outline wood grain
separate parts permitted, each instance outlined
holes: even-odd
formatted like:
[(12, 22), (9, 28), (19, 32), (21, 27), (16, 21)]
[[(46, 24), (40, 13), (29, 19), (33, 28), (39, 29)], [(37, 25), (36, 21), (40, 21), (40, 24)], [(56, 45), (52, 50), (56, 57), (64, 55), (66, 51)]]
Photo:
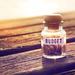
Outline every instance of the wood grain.
[[(32, 45), (33, 42), (33, 45), (38, 44), (40, 43), (41, 35), (40, 34), (43, 28), (43, 22), (42, 24), (44, 17), (45, 16), (39, 16), (35, 17), (22, 19), (16, 19), (12, 20), (0, 21), (0, 50), (5, 50), (14, 48), (19, 47)], [(64, 19), (64, 23), (63, 26), (67, 33), (67, 38), (74, 37), (75, 37), (75, 22), (74, 13), (72, 12), (68, 13), (59, 13), (62, 14)]]
[[(33, 70), (35, 67), (40, 67), (38, 66), (42, 63), (38, 63), (42, 61), (39, 61), (42, 59), (38, 59), (41, 57), (41, 53), (40, 50), (36, 50), (36, 51), (33, 52), (33, 51), (21, 53), (12, 55), (4, 56), (5, 57), (0, 57), (0, 75), (11, 75), (16, 73), (25, 71), (26, 72)], [(36, 61), (35, 62), (35, 60), (36, 60)], [(35, 63), (36, 63), (36, 64), (35, 65)], [(33, 65), (35, 66), (32, 66)]]
[[(24, 52), (16, 54), (6, 56), (0, 57), (0, 75), (13, 75), (17, 73), (24, 72), (29, 72), (43, 68), (42, 67), (42, 50), (41, 49), (37, 49), (33, 51)], [(73, 46), (73, 44), (70, 44), (71, 49), (70, 47), (67, 51), (67, 55), (71, 55), (75, 57), (75, 49), (74, 45), (75, 47), (75, 42)], [(71, 50), (72, 47), (74, 47), (74, 50), (73, 49)], [(69, 43), (67, 46), (68, 49), (69, 45)]]
[[(28, 46), (38, 44), (40, 44), (41, 35), (40, 34), (43, 27), (41, 21), (42, 23), (43, 17), (35, 17), (37, 18), (23, 19), (16, 20), (10, 21), (12, 20), (3, 22), (1, 20), (0, 24), (6, 27), (1, 27), (0, 30), (0, 50), (4, 50), (11, 49), (24, 46)], [(41, 60), (42, 54), (42, 50), (40, 49), (36, 49), (33, 51), (34, 50), (26, 52), (25, 52), (14, 54), (9, 55), (0, 57), (0, 75), (13, 75), (17, 73), (24, 72), (29, 72), (34, 70), (41, 69), (42, 67), (42, 58)], [(66, 29), (67, 34), (67, 38), (75, 37), (75, 20), (74, 18), (70, 18), (72, 19), (65, 20), (64, 25), (63, 24), (65, 31)], [(71, 55), (75, 57), (75, 42), (73, 43), (69, 43), (66, 45), (66, 49), (67, 55)]]
[[(0, 50), (3, 50), (15, 48), (25, 46), (29, 46), (33, 44), (33, 45), (38, 44), (40, 44), (41, 34), (40, 36), (41, 30), (42, 26), (41, 28), (40, 25), (36, 25), (38, 26), (29, 27), (25, 29), (24, 27), (25, 31), (29, 32), (30, 33), (20, 34), (18, 36), (15, 32), (16, 30), (13, 32), (17, 35), (15, 35), (10, 34), (13, 36), (9, 36), (7, 32), (6, 34), (6, 37), (2, 36), (4, 37), (1, 37), (0, 42)], [(64, 29), (66, 30), (67, 34), (67, 38), (75, 37), (75, 27), (73, 26), (71, 27), (65, 27)], [(11, 29), (10, 31), (13, 33)], [(22, 29), (21, 30), (22, 32)], [(23, 32), (24, 32), (24, 31), (23, 30)]]

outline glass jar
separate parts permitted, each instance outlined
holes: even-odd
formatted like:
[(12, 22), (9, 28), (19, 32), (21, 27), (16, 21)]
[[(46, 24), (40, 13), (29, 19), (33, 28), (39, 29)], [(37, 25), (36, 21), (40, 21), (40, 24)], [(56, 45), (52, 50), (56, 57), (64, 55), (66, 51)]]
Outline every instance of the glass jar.
[(55, 59), (62, 58), (66, 56), (65, 49), (66, 51), (65, 45), (66, 47), (66, 33), (62, 26), (63, 21), (62, 20), (62, 16), (59, 14), (51, 14), (53, 15), (49, 15), (45, 17), (44, 22), (44, 28), (41, 33), (41, 44), (43, 52), (43, 57), (50, 59)]

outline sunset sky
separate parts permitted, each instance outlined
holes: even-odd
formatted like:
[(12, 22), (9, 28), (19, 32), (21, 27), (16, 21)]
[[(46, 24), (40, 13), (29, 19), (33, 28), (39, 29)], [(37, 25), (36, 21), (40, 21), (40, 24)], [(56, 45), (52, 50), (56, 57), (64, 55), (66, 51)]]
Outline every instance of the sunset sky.
[(36, 16), (41, 15), (50, 14), (56, 12), (62, 12), (71, 11), (75, 11), (75, 0), (0, 0), (0, 20), (9, 19), (19, 18), (23, 18), (32, 16)]

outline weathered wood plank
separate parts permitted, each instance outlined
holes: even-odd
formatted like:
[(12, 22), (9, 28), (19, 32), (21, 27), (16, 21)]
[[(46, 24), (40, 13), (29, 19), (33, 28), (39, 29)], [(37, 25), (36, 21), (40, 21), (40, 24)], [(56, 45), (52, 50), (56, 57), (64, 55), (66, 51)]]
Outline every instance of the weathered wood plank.
[[(42, 30), (43, 26), (42, 22), (44, 18), (44, 16), (39, 16), (35, 17), (22, 19), (9, 20), (5, 21), (0, 21), (0, 25), (2, 26), (3, 25), (2, 29), (0, 26), (0, 50), (10, 49), (15, 48), (19, 46), (22, 47), (20, 46), (25, 46), (32, 45), (33, 42), (33, 45), (41, 43), (40, 42), (40, 38), (41, 38), (40, 34)], [(65, 21), (63, 25), (67, 33), (67, 38), (71, 37), (75, 37), (75, 22), (74, 13), (73, 12), (69, 13), (59, 13), (63, 15), (64, 21)]]
[[(2, 28), (0, 30), (0, 50), (3, 50), (11, 48), (16, 48), (20, 46), (20, 47), (23, 46), (33, 45), (38, 44), (40, 43), (41, 35), (40, 37), (40, 32), (42, 29), (43, 28), (41, 24), (42, 20), (42, 16), (40, 20), (39, 16), (38, 18), (34, 19), (36, 18), (32, 19), (34, 20), (28, 19), (25, 21), (25, 18), (24, 20), (20, 20), (17, 22), (15, 21), (11, 23), (11, 21), (7, 23), (6, 21), (6, 23), (0, 22), (1, 23), (3, 24), (1, 25), (10, 25), (10, 24), (12, 25), (8, 27), (10, 28), (6, 27), (4, 28), (6, 29)], [(38, 69), (42, 67), (41, 64), (42, 66), (42, 61), (41, 56), (42, 58), (42, 53), (41, 49), (36, 50), (32, 51), (31, 51), (20, 53), (15, 54), (6, 56), (0, 57), (0, 75), (12, 75), (16, 73), (23, 72), (27, 72)], [(70, 19), (64, 23), (64, 26), (67, 33), (67, 38), (74, 37), (75, 37), (75, 27), (74, 20), (70, 20)], [(67, 44), (67, 49), (68, 55), (72, 55), (75, 56), (75, 43), (69, 43), (71, 44)], [(15, 27), (15, 25), (19, 26), (21, 27)], [(68, 27), (69, 25), (71, 27)], [(39, 23), (38, 25), (36, 24)], [(73, 21), (73, 25), (72, 23)], [(22, 23), (22, 27), (21, 25)], [(66, 25), (67, 27), (65, 27)]]
[[(43, 26), (42, 22), (40, 23), (39, 21), (38, 23), (32, 24), (28, 25), (30, 24), (28, 24), (23, 26), (20, 26), (9, 28), (0, 29), (0, 37), (6, 36), (10, 36), (15, 35), (24, 34), (33, 32), (40, 31), (42, 30)], [(64, 22), (63, 26), (66, 27), (71, 26), (69, 27), (74, 26), (75, 26), (75, 22), (74, 24), (75, 20), (73, 18), (72, 20), (66, 21)], [(33, 23), (34, 20), (35, 22), (34, 18), (32, 22)], [(40, 19), (40, 18), (39, 17), (39, 19)]]
[[(38, 67), (40, 63), (37, 63), (42, 59), (38, 59), (41, 57), (41, 51), (40, 50), (36, 50), (35, 52), (34, 50), (34, 54), (32, 51), (28, 52), (21, 53), (12, 55), (4, 56), (5, 57), (0, 57), (0, 75), (11, 75), (17, 73), (17, 72), (26, 71), (26, 72), (33, 69), (33, 68)], [(34, 66), (35, 67), (32, 66), (33, 64)], [(36, 61), (35, 62), (35, 60), (36, 60)], [(36, 64), (35, 65), (35, 63), (36, 63)], [(29, 65), (29, 66), (28, 67), (28, 65)]]
[[(0, 57), (0, 75), (14, 75), (16, 73), (24, 72), (28, 72), (42, 68), (42, 57), (41, 59), (42, 55), (42, 50), (41, 49), (37, 49), (37, 50), (25, 52), (11, 55)], [(75, 43), (71, 44), (68, 44), (67, 47), (67, 55), (71, 55), (75, 57)], [(73, 48), (74, 46), (74, 50)]]
[[(35, 16), (37, 17), (26, 18), (14, 19), (8, 20), (10, 19), (6, 20), (0, 20), (0, 29), (12, 28), (22, 26), (26, 26), (27, 25), (41, 23), (43, 20), (44, 16)], [(67, 25), (65, 25), (65, 22), (64, 25), (65, 26), (70, 26), (69, 24), (70, 22), (69, 21), (72, 21), (74, 19), (75, 21), (75, 11), (71, 11), (73, 12), (65, 12), (59, 13), (61, 12), (57, 13), (63, 15), (63, 19), (66, 21), (68, 21), (68, 22)], [(70, 24), (73, 25), (75, 24), (75, 23), (74, 21), (73, 23)]]
[(5, 29), (1, 29), (0, 32), (0, 38), (7, 37), (14, 37), (16, 35), (24, 35), (30, 33), (38, 32), (42, 30), (43, 26), (40, 24), (33, 24), (35, 25), (26, 26), (13, 28)]
[[(11, 37), (0, 39), (0, 46), (1, 50), (11, 48), (13, 48), (25, 46), (32, 45), (33, 43), (33, 45), (41, 43), (40, 42), (40, 33), (31, 33), (33, 34), (24, 35), (13, 37)], [(11, 39), (12, 39), (12, 40), (11, 41)], [(3, 48), (4, 49), (2, 49), (2, 48)]]
[[(15, 48), (19, 47), (32, 45), (33, 42), (33, 45), (38, 44), (40, 44), (41, 34), (40, 36), (41, 31), (39, 30), (41, 29), (39, 26), (39, 28), (36, 26), (32, 27), (34, 28), (30, 27), (29, 29), (27, 27), (28, 30), (27, 31), (29, 30), (30, 29), (32, 33), (28, 33), (30, 34), (26, 33), (28, 34), (18, 35), (7, 37), (1, 38), (0, 41), (0, 50), (3, 50), (8, 49)], [(67, 33), (67, 38), (75, 37), (75, 27), (66, 27), (65, 29)], [(34, 29), (38, 32), (35, 32), (33, 29)], [(12, 40), (11, 41), (11, 39), (12, 39)], [(32, 29), (31, 29), (31, 28), (32, 28)]]
[[(5, 20), (5, 21), (0, 21), (0, 32), (1, 34), (0, 35), (8, 35), (9, 34), (9, 35), (22, 34), (30, 31), (29, 30), (27, 31), (27, 27), (29, 27), (28, 29), (32, 30), (32, 29), (30, 29), (32, 27), (32, 28), (35, 28), (38, 25), (40, 28), (37, 28), (38, 30), (41, 29), (42, 25), (39, 24), (42, 24), (45, 15), (41, 16), (32, 17), (33, 18), (13, 19), (13, 20)], [(59, 13), (63, 15), (64, 23), (63, 25), (64, 27), (68, 27), (68, 26), (75, 26), (75, 12)], [(33, 29), (33, 32), (35, 29)], [(26, 29), (26, 31), (25, 30)], [(40, 26), (39, 25), (40, 25)]]
[(43, 19), (43, 16), (35, 16), (37, 17), (24, 18), (17, 19), (5, 20), (0, 20), (0, 29), (9, 29), (10, 27), (10, 29), (18, 27), (29, 26), (34, 24), (41, 23)]

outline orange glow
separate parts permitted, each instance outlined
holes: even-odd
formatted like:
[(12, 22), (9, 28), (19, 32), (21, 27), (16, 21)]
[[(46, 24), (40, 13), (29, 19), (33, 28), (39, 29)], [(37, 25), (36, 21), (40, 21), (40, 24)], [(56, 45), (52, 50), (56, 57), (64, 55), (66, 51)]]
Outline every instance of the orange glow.
[(60, 12), (71, 11), (75, 11), (75, 0), (7, 0), (9, 1), (4, 0), (0, 0), (0, 20), (9, 19), (22, 18), (34, 16), (50, 14), (56, 12)]
[[(71, 11), (75, 11), (75, 0), (7, 0), (9, 1), (4, 0), (0, 0), (0, 28), (12, 27), (17, 25), (18, 26), (19, 23), (20, 25), (19, 21), (18, 24), (14, 23), (17, 21), (15, 19), (25, 18), (30, 17), (44, 15), (48, 15), (53, 13)], [(16, 21), (14, 22), (12, 21), (12, 22), (8, 20), (14, 20)], [(73, 17), (74, 17), (74, 15), (70, 15)], [(11, 26), (8, 26), (9, 25)]]

